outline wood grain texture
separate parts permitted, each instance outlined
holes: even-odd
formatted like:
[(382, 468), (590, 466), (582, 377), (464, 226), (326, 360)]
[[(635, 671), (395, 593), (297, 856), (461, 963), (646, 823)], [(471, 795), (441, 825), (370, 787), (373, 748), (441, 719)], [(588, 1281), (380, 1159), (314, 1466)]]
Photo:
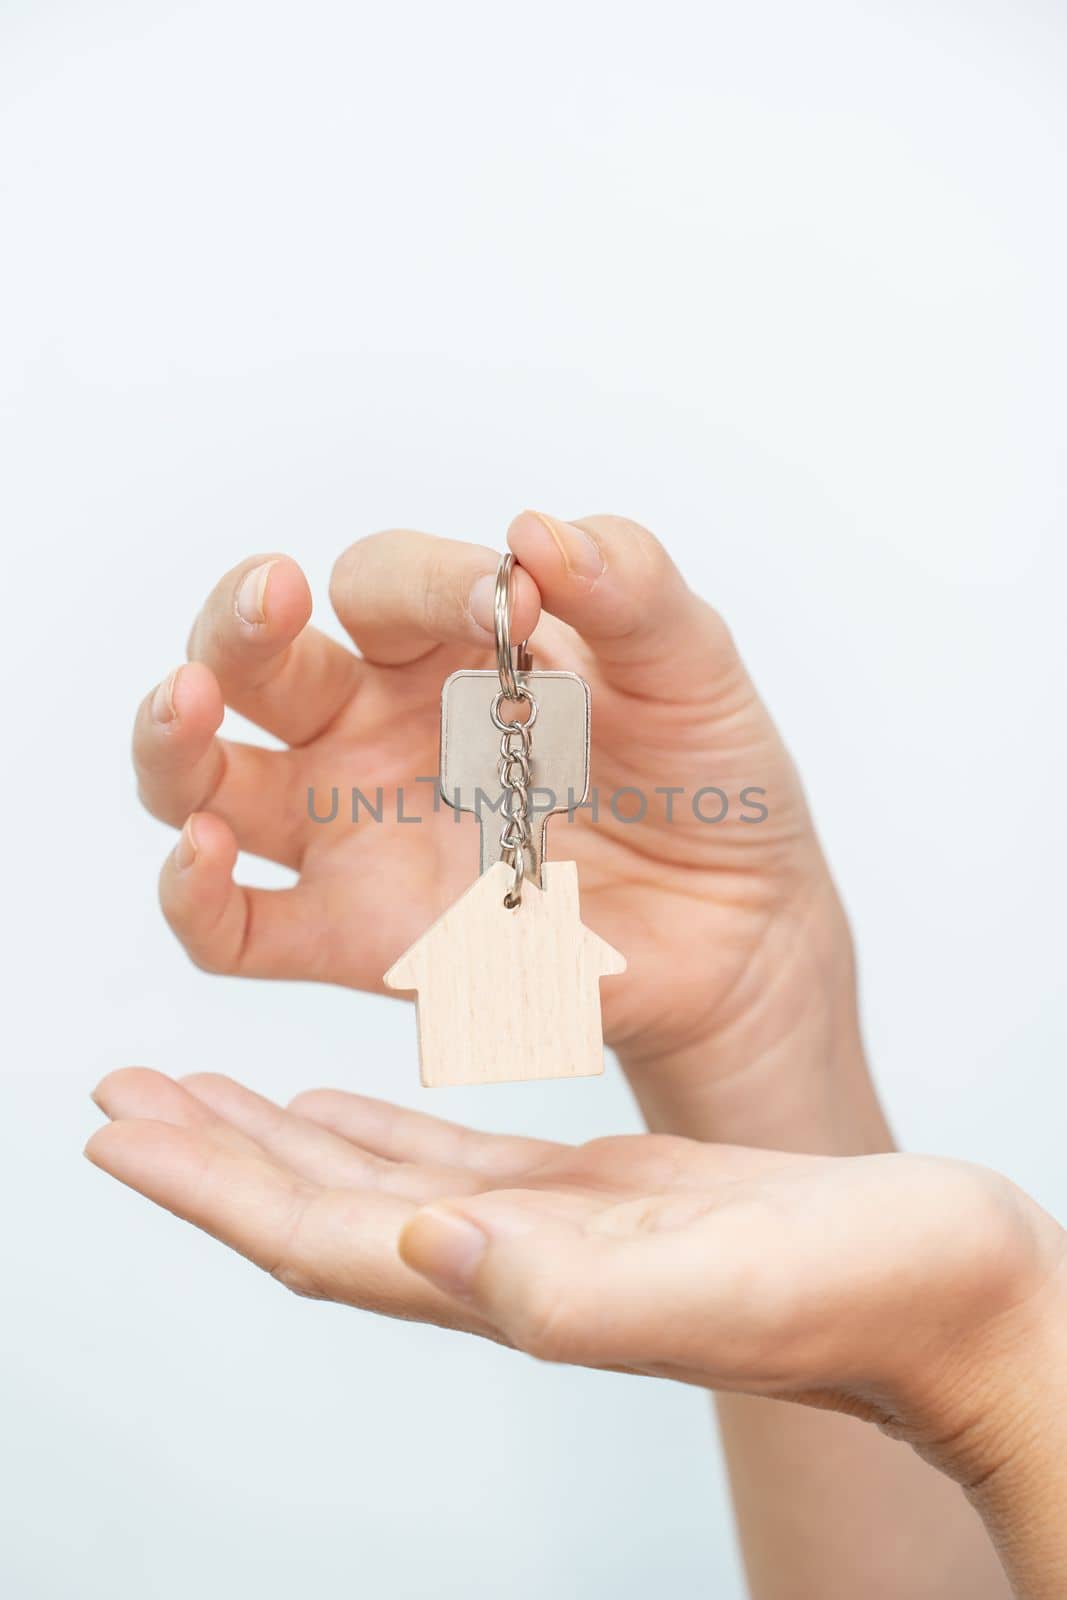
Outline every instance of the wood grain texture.
[(581, 923), (576, 863), (565, 861), (544, 864), (542, 889), (526, 882), (520, 906), (508, 911), (503, 902), (513, 877), (509, 867), (499, 862), (478, 878), (385, 974), (384, 983), (391, 989), (417, 992), (417, 1018), (422, 1082), (428, 1086), (595, 1075), (604, 1069), (599, 979), (625, 971), (625, 958)]

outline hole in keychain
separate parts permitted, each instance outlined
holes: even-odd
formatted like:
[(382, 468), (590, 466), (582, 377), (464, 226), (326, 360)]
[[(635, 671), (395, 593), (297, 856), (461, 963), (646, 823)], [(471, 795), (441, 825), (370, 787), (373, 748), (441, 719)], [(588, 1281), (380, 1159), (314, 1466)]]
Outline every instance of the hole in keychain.
[[(498, 773), (505, 796), (504, 806), (505, 822), (501, 835), (501, 859), (512, 867), (513, 881), (502, 902), (508, 910), (520, 907), (526, 871), (526, 855), (531, 843), (529, 817), (530, 735), (538, 715), (538, 703), (520, 676), (532, 669), (532, 657), (525, 639), (513, 651), (511, 641), (512, 572), (515, 564), (513, 552), (506, 553), (499, 564), (494, 595), (494, 627), (498, 675), (501, 687), (491, 704), (490, 713), (494, 727), (501, 733)], [(513, 709), (525, 702), (529, 708), (525, 718), (505, 720), (502, 713), (505, 702)]]
[(527, 716), (521, 719), (517, 717), (506, 721), (500, 713), (506, 698), (503, 690), (499, 691), (492, 700), (490, 714), (495, 728), (506, 734), (513, 730), (532, 729), (538, 713), (537, 703), (529, 689), (524, 684), (519, 684), (519, 694), (509, 703), (514, 706), (526, 702), (529, 708)]

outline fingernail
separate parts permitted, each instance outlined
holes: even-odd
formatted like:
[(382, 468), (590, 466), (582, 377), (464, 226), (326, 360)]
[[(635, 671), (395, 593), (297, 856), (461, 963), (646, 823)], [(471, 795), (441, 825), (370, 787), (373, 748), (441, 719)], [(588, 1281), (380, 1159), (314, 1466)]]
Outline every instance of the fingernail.
[(490, 634), (494, 633), (494, 607), (496, 580), (495, 575), (487, 574), (477, 579), (471, 590), (468, 603), (469, 612), (476, 624)]
[(237, 589), (235, 603), (238, 616), (245, 622), (251, 625), (257, 625), (265, 622), (265, 596), (270, 574), (275, 562), (268, 561), (250, 570), (242, 579)]
[(158, 724), (165, 724), (173, 720), (176, 715), (174, 700), (174, 693), (177, 679), (181, 669), (178, 668), (159, 684), (153, 696), (151, 704), (151, 715)]
[(486, 1233), (467, 1218), (446, 1207), (431, 1207), (420, 1210), (403, 1231), (400, 1241), (400, 1255), (410, 1266), (446, 1292), (462, 1298), (470, 1295), (478, 1268), (488, 1244)]
[(525, 514), (535, 519), (547, 533), (555, 545), (565, 564), (569, 573), (587, 581), (592, 581), (601, 576), (604, 570), (604, 564), (599, 547), (589, 534), (575, 525), (559, 521), (538, 511), (529, 511)]
[(186, 871), (196, 859), (197, 849), (192, 817), (185, 823), (173, 852), (174, 865), (178, 871)]

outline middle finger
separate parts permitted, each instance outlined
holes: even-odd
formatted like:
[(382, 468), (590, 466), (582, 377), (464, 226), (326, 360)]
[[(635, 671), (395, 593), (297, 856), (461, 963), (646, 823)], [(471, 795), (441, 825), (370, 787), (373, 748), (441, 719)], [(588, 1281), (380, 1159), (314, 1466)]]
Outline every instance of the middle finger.
[(367, 1189), (397, 1195), (421, 1204), (445, 1196), (475, 1193), (486, 1186), (482, 1175), (459, 1164), (391, 1159), (347, 1140), (331, 1130), (282, 1107), (224, 1075), (205, 1073), (184, 1077), (182, 1087), (228, 1125), (256, 1142), (269, 1156), (300, 1176), (328, 1187)]
[[(384, 666), (408, 665), (429, 656), (439, 645), (450, 644), (488, 651), (493, 649), (493, 597), (498, 555), (488, 548), (408, 530), (393, 530), (369, 536), (351, 545), (335, 564), (330, 591), (335, 611), (366, 659)], [(540, 597), (533, 579), (518, 567), (512, 578), (512, 638), (516, 643), (532, 633), (540, 614)]]

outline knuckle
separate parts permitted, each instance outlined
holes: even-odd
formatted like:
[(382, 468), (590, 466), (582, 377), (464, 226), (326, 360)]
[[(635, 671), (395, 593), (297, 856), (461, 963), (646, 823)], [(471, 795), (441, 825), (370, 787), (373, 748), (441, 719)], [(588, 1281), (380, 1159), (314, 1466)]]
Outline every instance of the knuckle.
[(301, 1090), (287, 1102), (287, 1110), (299, 1116), (308, 1116), (312, 1114), (318, 1109), (325, 1109), (326, 1101), (329, 1091), (319, 1090)]
[(622, 524), (635, 560), (646, 578), (659, 582), (676, 571), (675, 565), (662, 542), (650, 531), (638, 523), (625, 519)]
[(139, 801), (148, 814), (160, 821), (176, 826), (181, 826), (185, 816), (178, 817), (168, 795), (162, 792), (155, 786), (148, 783), (144, 772), (138, 772), (136, 790)]
[(160, 890), (160, 904), (165, 920), (193, 965), (206, 974), (228, 976), (236, 971), (235, 961), (224, 956), (221, 942), (205, 936), (203, 929), (190, 927), (185, 913), (173, 902), (164, 877)]
[(324, 1121), (342, 1112), (345, 1108), (345, 1092), (325, 1087), (300, 1090), (289, 1100), (286, 1108), (291, 1114), (313, 1122)]
[(698, 615), (703, 626), (709, 647), (716, 660), (723, 658), (739, 658), (735, 640), (729, 626), (721, 614), (705, 600), (701, 598), (697, 600)]
[(577, 524), (593, 536), (601, 549), (605, 567), (612, 572), (612, 633), (621, 638), (640, 635), (661, 620), (664, 603), (684, 585), (681, 575), (661, 542), (640, 524), (618, 516), (598, 516), (585, 519)]
[(954, 1273), (960, 1300), (990, 1308), (1025, 1297), (1044, 1273), (1043, 1234), (1034, 1226), (1035, 1212), (1031, 1203), (1007, 1178), (961, 1163), (946, 1169), (942, 1178), (945, 1216), (952, 1220), (942, 1245), (947, 1272)]
[(103, 1078), (97, 1088), (97, 1093), (102, 1097), (115, 1091), (133, 1091), (151, 1083), (154, 1075), (148, 1068), (137, 1066), (127, 1066), (114, 1069)]
[(328, 1286), (313, 1259), (314, 1253), (308, 1246), (306, 1229), (309, 1214), (315, 1204), (307, 1194), (298, 1192), (293, 1194), (290, 1215), (281, 1230), (273, 1266), (269, 1267), (270, 1276), (299, 1298), (321, 1300), (331, 1298)]
[[(432, 628), (439, 628), (449, 621), (457, 596), (456, 574), (449, 570), (449, 563), (440, 549), (429, 549), (425, 555), (419, 589), (421, 613), (425, 623)], [(461, 603), (465, 604), (466, 598), (464, 594)]]
[(637, 541), (630, 554), (629, 589), (633, 602), (633, 618), (635, 627), (638, 631), (646, 624), (649, 613), (649, 599), (658, 610), (675, 602), (684, 587), (679, 571), (662, 546), (649, 535), (643, 540)]
[(182, 1084), (188, 1087), (194, 1086), (204, 1088), (232, 1088), (235, 1081), (224, 1074), (207, 1071), (202, 1071), (183, 1075), (181, 1079)]
[(331, 570), (329, 585), (329, 595), (331, 603), (336, 611), (351, 589), (360, 546), (356, 544), (348, 547), (335, 561)]
[(198, 614), (193, 623), (188, 636), (186, 647), (187, 658), (190, 662), (217, 663), (224, 650), (225, 640), (221, 616), (214, 615), (206, 608)]
[(614, 554), (627, 562), (635, 577), (643, 577), (647, 580), (660, 579), (675, 570), (674, 564), (662, 542), (647, 528), (631, 519), (616, 515), (606, 515), (584, 519), (591, 531), (609, 546), (608, 555)]
[(330, 1297), (315, 1276), (299, 1265), (289, 1262), (282, 1262), (271, 1271), (270, 1276), (297, 1298), (322, 1301)]
[(178, 936), (189, 959), (195, 967), (207, 974), (214, 975), (230, 975), (234, 970), (233, 964), (222, 959), (217, 952), (207, 947), (198, 945), (179, 934)]
[(539, 1281), (529, 1288), (516, 1312), (509, 1329), (510, 1336), (519, 1349), (539, 1360), (555, 1363), (565, 1362), (574, 1358), (574, 1319), (568, 1299), (558, 1286)]
[(335, 609), (341, 604), (348, 602), (358, 590), (360, 569), (384, 558), (388, 545), (395, 545), (406, 537), (405, 531), (398, 529), (385, 529), (370, 534), (350, 544), (337, 558), (332, 568), (329, 587), (330, 600)]
[(616, 1185), (621, 1175), (627, 1182), (639, 1182), (652, 1186), (668, 1185), (683, 1171), (691, 1154), (687, 1141), (668, 1135), (614, 1135), (597, 1138), (564, 1153), (550, 1164), (550, 1170), (578, 1174), (583, 1182), (597, 1182), (609, 1186)]
[(537, 1175), (553, 1182), (577, 1176), (585, 1183), (609, 1182), (621, 1170), (629, 1175), (633, 1159), (640, 1155), (642, 1137), (653, 1137), (634, 1135), (610, 1135), (593, 1139), (575, 1147), (567, 1147), (551, 1153), (532, 1170)]
[(620, 1158), (633, 1159), (647, 1152), (663, 1155), (685, 1145), (686, 1141), (671, 1135), (650, 1133), (646, 1134), (615, 1134), (599, 1136), (586, 1142), (579, 1148), (581, 1152), (595, 1160), (613, 1161)]

